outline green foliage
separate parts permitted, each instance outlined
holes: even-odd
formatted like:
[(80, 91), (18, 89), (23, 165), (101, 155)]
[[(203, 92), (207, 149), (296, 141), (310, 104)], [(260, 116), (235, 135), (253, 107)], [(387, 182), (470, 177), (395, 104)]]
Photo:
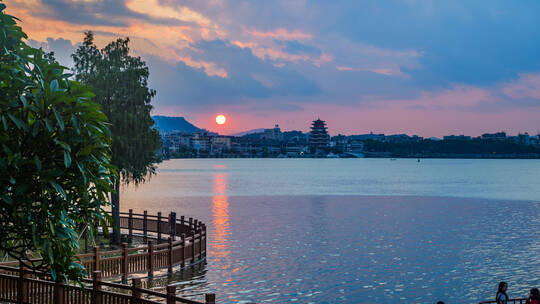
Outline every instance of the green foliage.
[[(155, 173), (155, 163), (159, 161), (156, 151), (161, 147), (160, 133), (153, 127), (154, 122), (150, 115), (152, 109), (151, 100), (155, 95), (155, 91), (148, 88), (149, 71), (144, 61), (139, 57), (133, 57), (129, 55), (129, 38), (116, 40), (110, 43), (102, 49), (98, 49), (94, 42), (92, 32), (87, 32), (83, 43), (72, 56), (75, 64), (76, 79), (82, 83), (91, 86), (96, 95), (94, 100), (100, 104), (103, 111), (109, 119), (112, 136), (112, 162), (118, 169), (122, 180), (126, 183), (133, 182), (137, 184), (142, 182)], [(115, 223), (114, 228), (114, 241), (119, 242), (119, 190), (120, 180), (114, 180), (115, 191), (111, 195), (113, 219)]]
[(124, 182), (143, 183), (147, 177), (155, 173), (155, 163), (159, 161), (156, 152), (161, 145), (159, 132), (153, 127), (154, 122), (150, 115), (152, 109), (151, 100), (155, 95), (155, 91), (148, 88), (149, 71), (144, 61), (139, 57), (133, 57), (129, 55), (129, 38), (115, 40), (102, 49), (98, 49), (93, 40), (93, 32), (87, 32), (83, 43), (72, 56), (74, 60), (76, 79), (82, 83), (91, 86), (96, 95), (94, 100), (101, 104), (103, 111), (109, 119), (113, 142), (112, 150), (113, 154), (112, 163), (117, 166)]
[[(103, 221), (104, 207), (108, 203), (107, 194), (112, 190), (112, 179), (116, 176), (114, 167), (110, 163), (110, 152), (111, 136), (107, 126), (106, 117), (100, 110), (100, 106), (90, 100), (94, 96), (90, 88), (69, 80), (70, 75), (63, 73), (66, 69), (53, 60), (51, 54), (44, 54), (42, 50), (29, 47), (23, 40), (27, 38), (21, 28), (17, 26), (15, 18), (4, 13), (5, 5), (0, 3), (0, 247), (0, 251), (24, 263), (32, 269), (50, 271), (53, 276), (61, 275), (65, 278), (79, 279), (85, 270), (74, 259), (78, 245), (79, 227), (88, 223), (92, 230)], [(29, 258), (43, 258), (29, 262)]]

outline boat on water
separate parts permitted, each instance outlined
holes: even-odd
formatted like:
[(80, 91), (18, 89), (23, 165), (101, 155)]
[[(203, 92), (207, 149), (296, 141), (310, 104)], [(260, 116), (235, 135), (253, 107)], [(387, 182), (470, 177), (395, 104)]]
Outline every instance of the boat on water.
[(340, 158), (340, 156), (331, 152), (325, 157), (328, 158)]

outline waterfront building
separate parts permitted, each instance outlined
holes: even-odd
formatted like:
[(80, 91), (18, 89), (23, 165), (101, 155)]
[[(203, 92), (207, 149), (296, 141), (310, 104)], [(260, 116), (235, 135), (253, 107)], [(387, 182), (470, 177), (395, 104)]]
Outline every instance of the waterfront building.
[(181, 149), (186, 147), (190, 147), (192, 134), (188, 134), (183, 132), (169, 132), (171, 133), (164, 134), (163, 137), (163, 148), (168, 150), (171, 153), (175, 153), (179, 151)]
[(518, 141), (520, 144), (529, 145), (530, 143), (530, 135), (526, 132), (523, 134), (519, 133), (517, 137), (518, 137)]
[(406, 142), (410, 141), (410, 137), (406, 134), (395, 134), (397, 135), (392, 135), (386, 136), (385, 141), (388, 142)]
[(282, 133), (278, 124), (275, 124), (274, 128), (268, 129), (264, 129), (264, 130), (260, 135), (260, 139), (273, 140), (282, 142), (284, 138)]
[(482, 134), (481, 139), (488, 140), (495, 140), (502, 141), (506, 140), (506, 133), (504, 132), (499, 132), (495, 133), (488, 133)]
[(386, 138), (385, 134), (375, 134), (372, 132), (368, 133), (370, 134), (352, 135), (348, 137), (352, 140), (369, 140), (384, 141)]
[(448, 136), (444, 136), (443, 139), (446, 140), (455, 140), (468, 141), (472, 140), (471, 136), (459, 135), (450, 135)]
[(326, 122), (320, 119), (315, 120), (312, 122), (311, 131), (309, 135), (309, 147), (315, 151), (319, 149), (324, 149), (328, 147), (329, 143), (329, 136), (327, 131)]
[(296, 157), (302, 154), (303, 150), (302, 147), (296, 144), (292, 143), (288, 143), (285, 148), (286, 154), (287, 156), (292, 157)]
[(213, 149), (225, 149), (229, 150), (231, 147), (231, 138), (228, 136), (213, 136), (215, 137), (211, 137), (211, 144)]
[(340, 153), (342, 153), (346, 151), (348, 146), (348, 140), (346, 136), (341, 134), (338, 134), (338, 135), (331, 138), (330, 146), (336, 149), (333, 150)]
[(210, 137), (209, 137), (207, 132), (199, 132), (201, 133), (197, 133), (193, 134), (193, 136), (191, 140), (192, 146), (194, 148), (198, 151), (209, 151), (211, 146)]
[(364, 150), (364, 142), (359, 140), (351, 140), (349, 144), (348, 152), (358, 153), (362, 153)]

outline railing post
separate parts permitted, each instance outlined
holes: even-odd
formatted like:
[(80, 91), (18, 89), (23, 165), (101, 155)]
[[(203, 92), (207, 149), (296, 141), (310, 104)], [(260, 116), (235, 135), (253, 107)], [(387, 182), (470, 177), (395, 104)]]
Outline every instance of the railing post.
[(101, 273), (98, 269), (93, 272), (93, 276), (92, 278), (93, 282), (92, 291), (92, 304), (101, 304), (102, 297), (101, 296)]
[(25, 266), (21, 263), (19, 263), (19, 274), (17, 290), (18, 299), (18, 303), (28, 303), (28, 282), (25, 281), (26, 275)]
[(173, 241), (171, 237), (169, 237), (168, 240), (168, 272), (171, 273), (172, 273), (173, 257)]
[(185, 220), (185, 216), (182, 215), (180, 218), (180, 222), (183, 227)]
[(147, 210), (144, 210), (143, 215), (143, 241), (146, 242), (147, 240)]
[(128, 244), (126, 243), (122, 243), (122, 265), (121, 263), (122, 269), (122, 283), (125, 284), (127, 283), (129, 261), (128, 260)]
[(186, 251), (186, 243), (185, 238), (186, 240), (186, 236), (183, 232), (181, 235), (181, 247), (182, 245), (181, 254), (181, 267), (183, 268), (185, 267)]
[(191, 230), (191, 240), (192, 244), (191, 249), (191, 256), (192, 258), (191, 263), (194, 263), (195, 261), (195, 231), (193, 230)]
[(215, 300), (216, 297), (215, 294), (205, 294), (205, 304), (214, 304), (216, 303)]
[(172, 238), (174, 242), (175, 241), (176, 233), (176, 213), (174, 212), (170, 212), (169, 219), (169, 234)]
[[(53, 296), (53, 302), (55, 303), (62, 304), (66, 303), (64, 296), (65, 294), (65, 287), (64, 283), (59, 279), (61, 278), (57, 278), (57, 281), (55, 282)], [(28, 303), (26, 302), (20, 302), (23, 303)]]
[(166, 289), (167, 293), (167, 304), (174, 304), (176, 303), (175, 299), (176, 291), (176, 286), (172, 285), (168, 285)]
[(131, 209), (129, 209), (128, 225), (129, 235), (129, 239), (130, 243), (132, 241), (133, 233), (133, 210)]
[(158, 212), (157, 215), (157, 244), (160, 244), (161, 242), (161, 222), (162, 216), (161, 212)]
[(196, 219), (194, 219), (194, 225), (195, 231), (198, 227), (198, 220)]
[(148, 275), (149, 277), (153, 277), (153, 267), (154, 253), (153, 242), (150, 240), (148, 240)]
[(191, 230), (193, 226), (193, 219), (191, 216), (189, 219), (189, 229)]
[(204, 223), (202, 226), (202, 229), (204, 233), (204, 255), (206, 258), (207, 254), (207, 246), (206, 248), (207, 236), (206, 226)]
[(198, 250), (199, 260), (202, 259), (202, 229), (199, 228), (198, 231), (198, 237), (197, 237), (199, 241)]
[(93, 261), (94, 265), (93, 270), (95, 271), (99, 271), (100, 269), (100, 248), (96, 246), (95, 245), (93, 249), (94, 251)]
[(132, 303), (138, 303), (138, 300), (136, 300), (141, 298), (141, 294), (140, 290), (142, 285), (141, 282), (141, 278), (133, 278), (132, 281)]

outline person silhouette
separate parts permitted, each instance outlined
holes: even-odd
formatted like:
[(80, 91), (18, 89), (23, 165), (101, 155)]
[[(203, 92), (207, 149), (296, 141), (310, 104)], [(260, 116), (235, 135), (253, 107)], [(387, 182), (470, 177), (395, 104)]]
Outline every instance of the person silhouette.
[(508, 298), (508, 296), (506, 292), (507, 290), (508, 284), (505, 282), (500, 282), (498, 288), (497, 295), (496, 293), (496, 298), (497, 304), (507, 304)]

